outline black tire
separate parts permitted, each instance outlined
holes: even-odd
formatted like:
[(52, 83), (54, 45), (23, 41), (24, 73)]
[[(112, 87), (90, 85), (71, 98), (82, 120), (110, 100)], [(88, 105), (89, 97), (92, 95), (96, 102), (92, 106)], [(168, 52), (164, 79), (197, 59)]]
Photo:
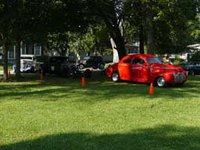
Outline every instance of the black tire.
[(115, 82), (119, 82), (120, 81), (120, 77), (118, 73), (119, 72), (113, 72), (112, 76), (111, 77), (112, 81)]
[(165, 87), (166, 85), (166, 81), (164, 77), (158, 77), (155, 82), (156, 84), (156, 86), (161, 87)]
[(105, 66), (103, 63), (101, 64), (99, 64), (99, 69), (103, 70)]
[(33, 66), (31, 66), (30, 72), (33, 73), (35, 73), (35, 67)]

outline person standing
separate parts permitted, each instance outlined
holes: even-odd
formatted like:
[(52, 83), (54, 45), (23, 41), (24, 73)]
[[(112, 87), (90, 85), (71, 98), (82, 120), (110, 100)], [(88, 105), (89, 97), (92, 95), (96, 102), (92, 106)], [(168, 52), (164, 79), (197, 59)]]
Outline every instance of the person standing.
[(173, 64), (169, 58), (169, 55), (166, 53), (165, 52), (163, 59), (163, 63), (173, 65)]

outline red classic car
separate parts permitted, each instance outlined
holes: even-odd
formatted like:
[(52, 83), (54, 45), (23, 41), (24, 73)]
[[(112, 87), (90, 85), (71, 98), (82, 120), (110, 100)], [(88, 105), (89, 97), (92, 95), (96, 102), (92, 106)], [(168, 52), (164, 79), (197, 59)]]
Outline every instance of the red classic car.
[(153, 55), (149, 54), (130, 54), (132, 55), (128, 55), (121, 59), (119, 63), (116, 63), (112, 65), (106, 69), (106, 74), (109, 78), (110, 76), (114, 82), (116, 82), (120, 80), (136, 82), (147, 83), (153, 83), (159, 87), (163, 87), (169, 84), (174, 84), (181, 85), (187, 80), (188, 74), (188, 73), (179, 66), (164, 64), (163, 64), (159, 58)]

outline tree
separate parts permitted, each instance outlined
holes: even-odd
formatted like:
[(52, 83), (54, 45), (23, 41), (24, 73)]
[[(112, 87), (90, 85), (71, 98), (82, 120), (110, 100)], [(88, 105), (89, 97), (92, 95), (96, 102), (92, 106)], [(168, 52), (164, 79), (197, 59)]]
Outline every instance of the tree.
[(107, 27), (111, 38), (112, 38), (118, 52), (120, 60), (123, 56), (125, 56), (126, 55), (124, 38), (123, 35), (123, 28), (122, 23), (123, 25), (124, 9), (124, 5), (122, 1), (120, 0), (109, 0), (105, 1), (101, 0), (96, 1), (98, 0), (91, 1), (89, 0), (89, 2), (88, 6), (90, 6), (90, 10), (91, 10), (96, 21), (99, 20), (103, 20), (105, 23)]
[(200, 41), (200, 1), (198, 0), (196, 0), (196, 16), (195, 20), (190, 21), (189, 24), (191, 28), (190, 27), (191, 31), (191, 35), (194, 40), (194, 43), (199, 43)]
[[(129, 5), (127, 5), (127, 20), (135, 26), (139, 31), (136, 38), (139, 37), (141, 45), (141, 50), (144, 44), (147, 46), (147, 53), (157, 53), (155, 52), (164, 53), (166, 52), (171, 53), (176, 53), (184, 50), (187, 44), (190, 42), (191, 38), (189, 29), (189, 25), (188, 23), (192, 20), (194, 20), (196, 7), (196, 0), (162, 0), (158, 1), (152, 0), (138, 0), (132, 1), (128, 1)], [(142, 49), (141, 53), (144, 51)]]
[(135, 30), (134, 31), (133, 33), (132, 39), (135, 39), (135, 41), (139, 41), (140, 45), (140, 53), (143, 54), (144, 52), (144, 46), (146, 41), (145, 32), (146, 20), (145, 22), (146, 10), (146, 5), (145, 1), (139, 0), (135, 0), (133, 1), (127, 1), (127, 3), (125, 9), (126, 14), (125, 17), (126, 21), (129, 25), (129, 28), (128, 28), (130, 31), (130, 28)]
[(89, 27), (84, 31), (86, 32), (68, 32), (68, 36), (69, 46), (70, 51), (72, 51), (76, 53), (79, 53), (80, 51), (89, 52), (87, 53), (93, 52), (97, 52), (102, 54), (103, 53), (105, 48), (107, 48), (108, 44), (108, 36), (107, 29), (103, 23), (101, 24), (97, 24), (89, 25)]
[(0, 1), (0, 35), (1, 35), (0, 37), (2, 41), (3, 47), (3, 57), (4, 73), (4, 80), (7, 81), (8, 79), (8, 52), (11, 42), (10, 43), (11, 35), (10, 37), (11, 31), (12, 33), (11, 26), (12, 20), (10, 18), (12, 14), (11, 14), (9, 10), (13, 8), (12, 3), (12, 1)]
[[(16, 45), (16, 78), (18, 79), (20, 76), (20, 49), (21, 41), (26, 40), (24, 39), (28, 36), (32, 38), (35, 33), (36, 32), (34, 32), (37, 26), (30, 28), (35, 22), (39, 25), (40, 22), (38, 21), (41, 16), (41, 12), (37, 11), (38, 9), (34, 9), (35, 5), (35, 2), (40, 2), (35, 0), (35, 1), (17, 0), (12, 0), (8, 1), (4, 0), (5, 1), (1, 1), (1, 14), (0, 23), (1, 21), (0, 29), (2, 37), (2, 39), (6, 45), (5, 47), (4, 45), (4, 71), (7, 81), (7, 76), (8, 68), (7, 70), (8, 64), (7, 55), (8, 47), (14, 44)], [(8, 39), (13, 42), (8, 42), (7, 43)], [(39, 9), (43, 11), (45, 9)], [(36, 11), (38, 13), (33, 13)], [(36, 18), (38, 19), (36, 21), (35, 17)], [(40, 32), (40, 34), (42, 33), (44, 32)]]
[(48, 38), (47, 41), (47, 47), (50, 51), (54, 52), (52, 51), (56, 52), (61, 56), (66, 56), (66, 55), (68, 51), (68, 40), (67, 33), (59, 33), (55, 34), (56, 33), (52, 34), (49, 34), (47, 38)]
[(155, 38), (157, 49), (160, 53), (167, 53), (165, 52), (172, 53), (177, 53), (185, 50), (187, 46), (190, 42), (191, 40), (190, 31), (190, 27), (189, 22), (193, 20), (194, 20), (196, 14), (195, 11), (195, 0), (189, 0), (191, 1), (185, 0), (181, 0), (177, 1), (173, 0), (174, 1), (160, 1), (157, 6), (157, 16), (155, 16), (155, 28)]
[[(11, 43), (16, 45), (16, 77), (19, 78), (20, 76), (20, 45), (22, 41), (25, 42), (46, 42), (46, 38), (49, 33), (53, 33), (52, 34), (66, 31), (67, 30), (81, 30), (85, 25), (84, 18), (82, 13), (84, 11), (83, 6), (84, 6), (83, 1), (73, 0), (75, 1), (60, 0), (56, 1), (52, 0), (34, 0), (30, 1), (26, 0), (5, 0), (0, 2), (0, 16), (1, 16), (0, 20), (1, 24), (0, 26), (1, 36), (4, 41), (10, 39)], [(5, 58), (4, 62), (7, 64), (7, 50), (4, 50)], [(4, 42), (8, 45), (9, 42)], [(9, 46), (4, 46), (5, 49)], [(79, 19), (79, 17), (83, 18), (84, 19)], [(6, 69), (4, 72), (7, 73)], [(5, 64), (5, 69), (7, 68)]]

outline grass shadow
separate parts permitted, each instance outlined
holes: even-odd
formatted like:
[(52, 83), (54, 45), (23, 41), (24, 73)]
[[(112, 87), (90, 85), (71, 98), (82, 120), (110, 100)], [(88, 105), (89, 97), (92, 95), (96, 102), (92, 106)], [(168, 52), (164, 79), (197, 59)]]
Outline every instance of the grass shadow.
[(94, 134), (88, 133), (67, 133), (63, 134), (51, 135), (46, 136), (37, 138), (33, 140), (26, 140), (21, 142), (4, 145), (0, 145), (0, 150), (200, 150), (200, 141), (199, 143), (200, 136), (200, 128), (184, 127), (177, 126), (171, 125), (162, 125), (164, 126), (159, 126), (152, 128), (135, 130), (128, 133), (105, 134), (101, 135)]
[(5, 100), (8, 96), (11, 99), (19, 99), (19, 97), (27, 98), (32, 96), (33, 97), (38, 98), (42, 96), (46, 100), (73, 99), (75, 96), (77, 100), (81, 100), (93, 102), (105, 100), (112, 100), (118, 98), (125, 99), (129, 98), (136, 99), (139, 97), (145, 99), (145, 98), (150, 99), (166, 98), (175, 100), (181, 97), (188, 98), (199, 98), (200, 80), (200, 76), (196, 76), (191, 78), (185, 83), (183, 87), (155, 88), (155, 95), (148, 95), (149, 86), (145, 84), (140, 84), (123, 82), (115, 83), (112, 82), (104, 76), (98, 74), (91, 79), (86, 79), (86, 86), (81, 88), (81, 79), (77, 78), (78, 79), (72, 79), (60, 78), (53, 76), (47, 76), (45, 81), (34, 81), (15, 83), (16, 82), (10, 83), (5, 83), (1, 84), (0, 89), (0, 100)]

